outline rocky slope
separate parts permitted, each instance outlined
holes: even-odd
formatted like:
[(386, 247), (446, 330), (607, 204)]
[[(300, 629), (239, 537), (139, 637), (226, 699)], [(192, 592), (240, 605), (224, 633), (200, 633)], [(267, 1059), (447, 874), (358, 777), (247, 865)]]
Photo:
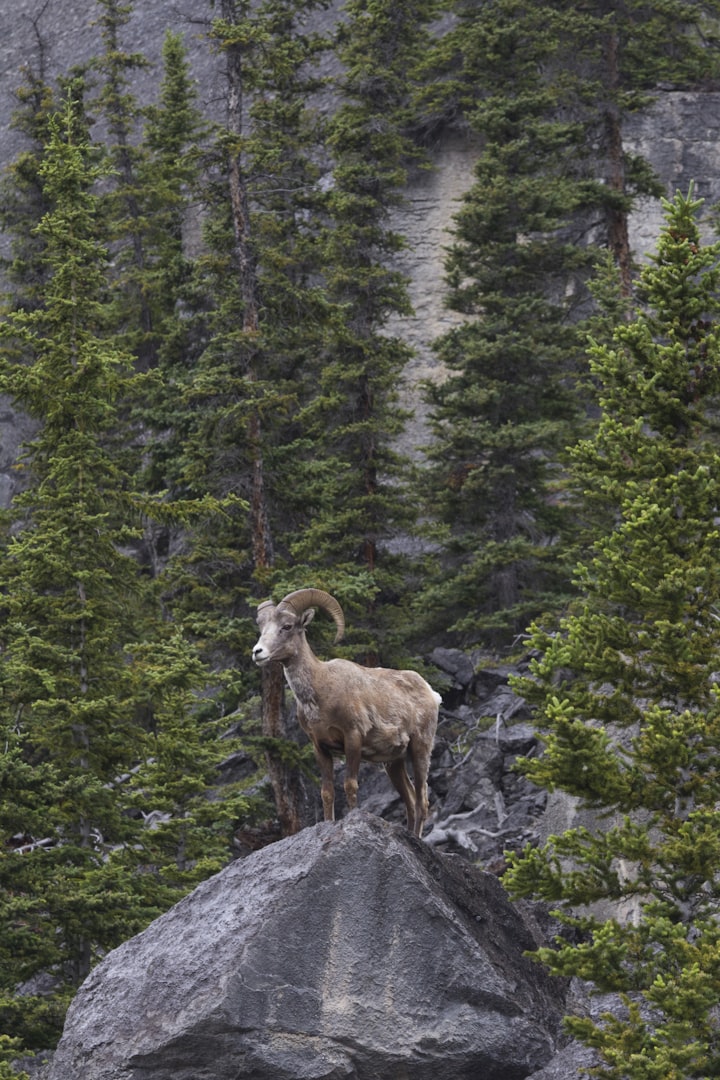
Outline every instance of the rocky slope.
[[(541, 905), (511, 904), (498, 879), (505, 850), (536, 841), (547, 829), (547, 797), (513, 770), (518, 756), (541, 752), (526, 704), (507, 684), (515, 670), (455, 650), (439, 649), (430, 658), (445, 675), (444, 702), (430, 775), (431, 815), (423, 843), (403, 829), (404, 809), (382, 768), (362, 766), (358, 810), (333, 824), (320, 822), (282, 841), (271, 826), (224, 871), (203, 884), (140, 935), (111, 953), (86, 981), (72, 1007), (58, 1052), (29, 1065), (36, 1080), (283, 1080), (423, 1080), (437, 1075), (449, 1080), (574, 1080), (591, 1058), (584, 1049), (563, 1039), (560, 1021), (566, 1010), (595, 1012), (601, 1008), (580, 985), (550, 979), (523, 954), (550, 939), (553, 924)], [(343, 813), (343, 765), (337, 764), (338, 813)], [(569, 825), (576, 808), (567, 801), (561, 811)], [(234, 758), (227, 770), (242, 770), (243, 762)]]

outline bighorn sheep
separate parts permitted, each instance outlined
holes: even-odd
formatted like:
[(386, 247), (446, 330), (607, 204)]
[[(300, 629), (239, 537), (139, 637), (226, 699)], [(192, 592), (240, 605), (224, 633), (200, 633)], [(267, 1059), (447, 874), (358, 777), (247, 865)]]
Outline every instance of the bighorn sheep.
[[(345, 755), (347, 768), (344, 786), (349, 810), (356, 806), (358, 785), (357, 777), (361, 760), (382, 764), (405, 803), (408, 829), (420, 837), (428, 811), (427, 777), (441, 698), (417, 672), (365, 667), (342, 658), (320, 661), (309, 647), (305, 632), (318, 606), (333, 618), (337, 627), (336, 642), (344, 635), (345, 622), (341, 606), (330, 594), (310, 587), (292, 592), (275, 606), (270, 600), (258, 605), (257, 620), (261, 633), (251, 655), (259, 667), (276, 660), (283, 665), (285, 677), (295, 696), (299, 723), (311, 739), (320, 770), (322, 799), (325, 820), (334, 820), (333, 755)], [(413, 764), (414, 786), (410, 781), (405, 767), (408, 756)]]

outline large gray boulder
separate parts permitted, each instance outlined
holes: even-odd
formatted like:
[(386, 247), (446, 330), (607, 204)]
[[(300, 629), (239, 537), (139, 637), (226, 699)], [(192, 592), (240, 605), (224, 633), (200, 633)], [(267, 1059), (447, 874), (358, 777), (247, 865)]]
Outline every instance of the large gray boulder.
[(357, 810), (338, 823), (322, 823), (236, 862), (206, 882), (139, 935), (108, 955), (83, 984), (71, 1008), (48, 1080), (368, 1080), (521, 1080), (542, 1068), (554, 1054), (564, 988), (521, 954), (536, 944), (531, 925), (510, 904), (497, 880), (453, 856), (439, 856), (400, 828)]

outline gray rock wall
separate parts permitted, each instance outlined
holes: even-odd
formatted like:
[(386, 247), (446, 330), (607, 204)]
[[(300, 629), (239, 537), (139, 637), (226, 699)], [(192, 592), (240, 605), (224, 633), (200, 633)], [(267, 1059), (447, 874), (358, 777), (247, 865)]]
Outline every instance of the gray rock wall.
[[(10, 161), (22, 143), (18, 134), (9, 129), (9, 122), (16, 105), (14, 90), (23, 83), (22, 70), (27, 64), (36, 72), (43, 70), (47, 79), (52, 80), (75, 64), (83, 63), (101, 51), (100, 29), (96, 23), (100, 8), (91, 0), (14, 0), (0, 5), (0, 166)], [(150, 63), (150, 68), (133, 73), (133, 90), (140, 100), (152, 101), (157, 88), (162, 46), (166, 28), (170, 27), (183, 33), (190, 51), (193, 73), (197, 81), (201, 102), (210, 110), (218, 96), (218, 84), (214, 73), (215, 65), (203, 37), (202, 20), (207, 18), (211, 6), (204, 0), (200, 3), (177, 3), (173, 0), (144, 0), (138, 3), (121, 38), (127, 51), (142, 53)]]
[[(390, 321), (387, 331), (404, 336), (416, 350), (401, 386), (401, 404), (417, 411), (400, 444), (404, 451), (415, 451), (427, 441), (428, 431), (418, 387), (419, 380), (442, 378), (442, 371), (430, 347), (432, 340), (452, 325), (456, 317), (444, 307), (442, 286), (444, 250), (451, 240), (452, 220), (460, 199), (471, 183), (478, 146), (455, 132), (440, 140), (433, 153), (433, 171), (417, 170), (408, 189), (405, 207), (394, 215), (393, 225), (408, 238), (407, 248), (399, 258), (399, 266), (409, 275), (414, 316)], [(28, 62), (37, 69), (42, 59), (48, 78), (97, 53), (101, 45), (95, 5), (89, 0), (19, 0), (0, 6), (0, 167), (12, 160), (23, 143), (9, 125), (15, 105), (13, 91), (21, 82), (21, 67)], [(647, 157), (659, 175), (670, 197), (678, 187), (685, 192), (691, 179), (710, 206), (720, 198), (720, 92), (687, 93), (663, 91), (651, 109), (630, 121), (626, 128), (626, 145)], [(201, 105), (212, 116), (221, 106), (222, 75), (203, 35), (210, 8), (206, 0), (199, 4), (174, 0), (142, 0), (122, 34), (126, 49), (144, 53), (152, 66), (133, 75), (133, 89), (141, 100), (153, 100), (157, 90), (162, 41), (168, 25), (185, 34)], [(662, 209), (659, 200), (642, 200), (631, 222), (632, 241), (639, 258), (653, 249), (662, 221)], [(15, 483), (6, 466), (7, 454), (0, 452), (0, 505), (5, 505)], [(12, 459), (22, 433), (5, 432), (3, 443)], [(14, 424), (6, 409), (3, 426)], [(325, 18), (335, 18), (336, 3)]]
[[(709, 210), (720, 201), (720, 92), (710, 91), (699, 93), (664, 91), (647, 111), (634, 117), (625, 126), (625, 142), (628, 149), (646, 158), (652, 165), (665, 187), (666, 197), (672, 198), (677, 189), (686, 195), (692, 182), (696, 196), (705, 200), (705, 209)], [(631, 243), (640, 263), (648, 253), (653, 251), (663, 222), (661, 200), (644, 199), (639, 201), (637, 212), (631, 216)]]

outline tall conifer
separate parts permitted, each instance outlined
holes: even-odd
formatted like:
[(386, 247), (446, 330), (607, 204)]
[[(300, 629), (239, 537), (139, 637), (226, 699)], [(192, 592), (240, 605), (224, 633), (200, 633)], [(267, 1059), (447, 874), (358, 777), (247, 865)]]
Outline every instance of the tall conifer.
[(146, 370), (155, 364), (157, 344), (153, 313), (145, 288), (147, 267), (146, 234), (149, 223), (148, 211), (140, 187), (138, 172), (144, 152), (138, 135), (143, 113), (132, 87), (133, 75), (147, 67), (149, 62), (141, 53), (129, 52), (123, 47), (122, 33), (132, 14), (133, 5), (119, 0), (96, 0), (103, 49), (92, 65), (101, 77), (96, 107), (107, 128), (107, 151), (112, 168), (112, 181), (107, 196), (108, 225), (114, 245), (114, 260), (117, 278), (116, 291), (118, 314), (129, 347), (134, 354), (141, 369)]
[(428, 25), (438, 6), (431, 0), (421, 3), (350, 0), (337, 29), (336, 49), (344, 69), (337, 82), (340, 106), (330, 123), (327, 142), (333, 166), (326, 204), (330, 218), (324, 257), (328, 295), (338, 311), (323, 351), (316, 392), (302, 413), (306, 434), (312, 441), (312, 459), (305, 462), (306, 478), (301, 490), (311, 495), (314, 512), (292, 546), (294, 557), (322, 574), (325, 567), (333, 574), (335, 590), (357, 611), (356, 630), (369, 657), (376, 659), (383, 647), (373, 611), (376, 596), (395, 604), (404, 591), (402, 560), (391, 554), (391, 540), (412, 527), (416, 510), (403, 485), (405, 466), (395, 446), (407, 418), (398, 404), (398, 390), (411, 350), (398, 334), (389, 330), (390, 320), (411, 313), (406, 280), (397, 267), (397, 256), (406, 241), (393, 225), (392, 214), (402, 203), (410, 168), (421, 155), (411, 137), (412, 86), (428, 43)]
[(573, 531), (573, 512), (557, 491), (561, 477), (559, 454), (579, 431), (580, 407), (574, 388), (583, 298), (582, 283), (593, 256), (583, 245), (587, 208), (602, 199), (602, 187), (583, 176), (585, 133), (582, 122), (572, 120), (572, 103), (578, 101), (578, 87), (565, 71), (553, 69), (567, 17), (543, 6), (501, 0), (487, 5), (463, 5), (459, 27), (437, 47), (451, 71), (456, 65), (460, 72), (440, 83), (446, 109), (460, 110), (483, 141), (472, 186), (455, 218), (454, 241), (448, 256), (448, 305), (465, 320), (435, 343), (438, 356), (448, 370), (447, 378), (427, 387), (434, 438), (424, 479), (432, 535), (441, 550), (430, 559), (418, 610), (431, 614), (435, 629), (445, 628), (449, 619), (457, 642), (507, 647), (537, 611), (563, 601), (568, 589), (567, 546)]
[[(61, 985), (82, 978), (88, 971), (97, 930), (96, 898), (101, 861), (97, 837), (124, 839), (128, 828), (111, 796), (111, 781), (134, 761), (141, 747), (127, 704), (127, 668), (121, 645), (129, 640), (132, 605), (138, 599), (137, 570), (117, 549), (127, 535), (117, 518), (124, 495), (121, 479), (99, 443), (113, 416), (113, 402), (124, 379), (123, 360), (111, 346), (100, 347), (96, 335), (101, 323), (102, 254), (98, 243), (96, 206), (89, 190), (99, 174), (72, 100), (63, 116), (53, 121), (50, 149), (39, 171), (50, 208), (40, 223), (49, 275), (43, 308), (9, 317), (4, 333), (27, 343), (34, 356), (29, 365), (4, 364), (3, 391), (42, 425), (27, 458), (28, 486), (12, 507), (11, 517), (21, 528), (8, 538), (2, 565), (4, 621), (4, 732), (2, 825), (5, 842), (2, 867), (5, 945), (17, 957), (5, 974), (17, 983), (43, 966), (56, 969)], [(36, 911), (36, 931), (30, 939), (22, 930), (30, 911)], [(126, 924), (127, 896), (121, 896), (118, 928)]]
[[(656, 255), (639, 280), (645, 307), (616, 329), (611, 344), (592, 345), (589, 356), (603, 414), (595, 437), (579, 443), (572, 454), (575, 474), (594, 500), (614, 509), (614, 527), (598, 538), (578, 570), (579, 599), (556, 629), (535, 626), (529, 644), (541, 655), (519, 689), (536, 704), (546, 752), (524, 769), (536, 783), (565, 791), (599, 813), (606, 827), (574, 829), (513, 857), (506, 883), (516, 895), (533, 895), (559, 905), (560, 916), (576, 933), (539, 954), (554, 973), (578, 976), (622, 996), (624, 1008), (598, 1022), (571, 1017), (567, 1027), (602, 1054), (599, 1075), (611, 1080), (713, 1076), (720, 1067), (720, 1047), (713, 1015), (717, 1000), (720, 892), (718, 887), (720, 778), (717, 749), (720, 721), (716, 659), (720, 642), (717, 508), (720, 500), (720, 460), (716, 418), (720, 381), (719, 302), (720, 244), (701, 244), (697, 221), (700, 202), (678, 195), (670, 205)], [(597, 915), (599, 900), (615, 908), (616, 915)]]
[[(42, 307), (10, 313), (2, 329), (3, 341), (20, 342), (26, 359), (19, 364), (10, 350), (2, 361), (0, 388), (40, 426), (23, 459), (25, 486), (8, 511), (0, 571), (3, 608), (0, 737), (0, 1026), (34, 1046), (48, 1046), (61, 1023), (63, 1007), (98, 955), (120, 942), (177, 899), (191, 883), (221, 865), (228, 849), (232, 813), (220, 808), (209, 821), (204, 790), (224, 749), (198, 721), (194, 697), (206, 674), (195, 656), (164, 622), (153, 582), (127, 551), (141, 529), (149, 503), (138, 495), (113, 450), (120, 404), (140, 377), (132, 374), (132, 356), (119, 350), (108, 330), (113, 308), (106, 301), (107, 254), (104, 248), (100, 199), (92, 190), (99, 177), (98, 156), (81, 121), (81, 98), (70, 94), (64, 111), (50, 122), (50, 140), (40, 171), (48, 210), (39, 224), (48, 276)], [(42, 973), (52, 983), (53, 994), (17, 996), (15, 988)], [(162, 825), (150, 835), (137, 809), (160, 812)]]
[[(596, 0), (584, 6), (577, 23), (571, 19), (563, 45), (566, 61), (584, 83), (586, 137), (594, 149), (598, 172), (607, 188), (602, 217), (603, 238), (618, 265), (623, 294), (632, 296), (634, 266), (629, 237), (628, 220), (638, 195), (662, 195), (662, 190), (645, 159), (626, 148), (625, 131), (628, 118), (649, 105), (659, 85), (676, 89), (692, 87), (717, 78), (720, 57), (717, 21), (720, 11), (718, 0), (632, 0), (627, 4), (612, 0)], [(551, 5), (563, 9), (565, 4)]]
[[(318, 270), (316, 191), (318, 142), (309, 98), (319, 82), (312, 69), (321, 42), (305, 25), (314, 5), (292, 0), (269, 0), (259, 5), (221, 0), (211, 25), (210, 38), (223, 65), (227, 89), (225, 122), (217, 127), (208, 150), (204, 195), (208, 210), (205, 226), (206, 252), (197, 260), (193, 282), (195, 362), (186, 372), (187, 436), (181, 457), (174, 464), (174, 481), (181, 489), (236, 499), (223, 524), (195, 532), (185, 565), (188, 573), (178, 588), (178, 611), (184, 611), (218, 666), (238, 670), (237, 656), (247, 657), (255, 631), (247, 614), (247, 597), (268, 594), (296, 519), (290, 471), (297, 428), (293, 423), (309, 358), (317, 353), (329, 307), (317, 283)], [(262, 722), (280, 819), (287, 833), (300, 828), (299, 777), (292, 779), (275, 742), (287, 733), (282, 697), (282, 674), (279, 668), (262, 674)]]
[(154, 322), (163, 348), (178, 296), (190, 273), (190, 263), (186, 253), (185, 235), (188, 229), (189, 204), (196, 195), (199, 178), (199, 145), (206, 127), (199, 113), (196, 88), (190, 71), (186, 46), (180, 34), (168, 30), (163, 43), (163, 69), (157, 104), (147, 107), (143, 138), (144, 153), (138, 165), (138, 185), (145, 211), (146, 250), (148, 267), (143, 280), (144, 291), (154, 309)]
[(41, 75), (28, 66), (24, 71), (24, 83), (15, 91), (18, 104), (10, 125), (22, 133), (28, 143), (7, 169), (0, 183), (0, 225), (10, 240), (10, 253), (4, 264), (4, 276), (12, 291), (11, 304), (28, 307), (37, 304), (45, 276), (45, 265), (43, 259), (44, 241), (35, 231), (35, 226), (46, 210), (43, 188), (38, 172), (43, 150), (48, 134), (48, 120), (55, 107), (53, 91)]
[[(188, 435), (192, 411), (184, 396), (199, 351), (193, 334), (199, 323), (201, 339), (205, 329), (202, 319), (194, 320), (198, 308), (203, 313), (209, 299), (195, 288), (193, 277), (196, 253), (187, 235), (200, 229), (196, 219), (199, 213), (202, 144), (207, 130), (199, 111), (185, 44), (181, 35), (168, 30), (163, 43), (163, 71), (157, 102), (146, 108), (141, 150), (137, 164), (137, 198), (143, 209), (143, 239), (144, 269), (136, 275), (151, 317), (153, 362), (162, 377), (153, 381), (142, 401), (135, 403), (135, 417), (141, 421), (143, 433), (143, 482), (150, 491), (165, 491), (175, 498), (187, 493), (187, 485), (178, 483), (182, 454)], [(166, 534), (158, 540), (169, 547)]]
[(585, 285), (594, 242), (612, 251), (627, 304), (632, 292), (632, 262), (628, 238), (628, 216), (637, 196), (661, 192), (648, 164), (623, 146), (623, 126), (628, 116), (647, 105), (660, 78), (679, 87), (707, 77), (718, 65), (713, 26), (706, 17), (717, 13), (717, 3), (616, 3), (604, 0), (574, 8), (563, 2), (527, 5), (516, 0), (460, 0), (458, 25), (437, 46), (442, 75), (426, 98), (426, 109), (464, 118), (483, 140), (474, 184), (456, 218), (455, 239), (448, 258), (448, 304), (466, 320), (435, 344), (440, 358), (450, 371), (447, 381), (429, 388), (435, 439), (430, 455), (428, 514), (441, 520), (433, 535), (441, 551), (428, 565), (429, 589), (421, 595), (420, 610), (437, 613), (439, 629), (454, 611), (463, 614), (453, 625), (459, 642), (506, 647), (542, 607), (559, 609), (569, 594), (568, 560), (574, 541), (574, 513), (563, 490), (563, 447), (577, 435), (583, 402), (573, 391), (577, 367), (579, 322), (592, 309)]

